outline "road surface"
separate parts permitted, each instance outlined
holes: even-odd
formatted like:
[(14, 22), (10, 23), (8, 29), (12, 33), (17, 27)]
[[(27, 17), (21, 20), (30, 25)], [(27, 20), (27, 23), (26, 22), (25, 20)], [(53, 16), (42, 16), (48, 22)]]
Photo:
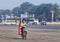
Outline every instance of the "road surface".
[[(44, 26), (38, 25), (32, 25), (34, 26), (30, 25), (27, 29), (28, 33), (27, 38), (27, 40), (22, 40), (20, 35), (17, 34), (18, 27), (17, 29), (18, 26), (14, 25), (13, 25), (0, 25), (0, 42), (60, 42), (60, 27), (59, 29), (60, 25), (48, 25)], [(50, 26), (52, 27), (49, 27)]]

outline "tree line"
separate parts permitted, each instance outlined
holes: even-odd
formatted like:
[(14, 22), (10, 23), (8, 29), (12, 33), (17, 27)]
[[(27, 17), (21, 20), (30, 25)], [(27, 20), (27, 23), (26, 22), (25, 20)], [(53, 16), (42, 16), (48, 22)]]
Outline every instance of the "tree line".
[(39, 19), (41, 21), (42, 20), (51, 21), (53, 19), (51, 18), (52, 16), (51, 12), (53, 9), (54, 13), (54, 20), (55, 22), (57, 18), (60, 14), (59, 10), (59, 6), (56, 4), (45, 4), (35, 5), (31, 3), (27, 2), (22, 3), (20, 6), (19, 6), (12, 9), (13, 10), (5, 9), (7, 10), (0, 9), (0, 15), (4, 15), (8, 14), (9, 15), (14, 14), (16, 16), (20, 17), (20, 14), (25, 14), (23, 13), (28, 12), (28, 14), (34, 14), (36, 19)]

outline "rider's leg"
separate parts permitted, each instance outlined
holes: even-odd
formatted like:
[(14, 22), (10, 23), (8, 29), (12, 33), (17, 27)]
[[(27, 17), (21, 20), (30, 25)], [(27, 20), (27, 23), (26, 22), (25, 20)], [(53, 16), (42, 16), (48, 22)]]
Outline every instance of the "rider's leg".
[(24, 27), (22, 27), (22, 39), (24, 39), (24, 33), (23, 35), (24, 29)]

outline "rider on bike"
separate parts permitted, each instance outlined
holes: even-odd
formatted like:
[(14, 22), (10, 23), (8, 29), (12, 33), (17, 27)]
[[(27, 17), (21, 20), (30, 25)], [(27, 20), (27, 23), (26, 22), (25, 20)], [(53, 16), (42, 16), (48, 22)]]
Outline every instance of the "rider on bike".
[(21, 23), (22, 33), (22, 38), (24, 35), (25, 37), (27, 33), (26, 29), (27, 25), (25, 19), (22, 19)]
[(25, 20), (23, 18), (22, 21), (21, 26), (24, 32), (25, 30), (26, 32), (26, 29), (27, 25)]

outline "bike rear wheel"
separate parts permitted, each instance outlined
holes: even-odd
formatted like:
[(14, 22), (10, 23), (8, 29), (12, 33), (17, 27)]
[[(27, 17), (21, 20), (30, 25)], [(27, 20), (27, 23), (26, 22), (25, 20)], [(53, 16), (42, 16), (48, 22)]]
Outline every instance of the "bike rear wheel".
[(23, 37), (21, 38), (26, 40), (27, 39), (26, 35), (27, 37), (27, 31), (24, 31), (22, 36)]

